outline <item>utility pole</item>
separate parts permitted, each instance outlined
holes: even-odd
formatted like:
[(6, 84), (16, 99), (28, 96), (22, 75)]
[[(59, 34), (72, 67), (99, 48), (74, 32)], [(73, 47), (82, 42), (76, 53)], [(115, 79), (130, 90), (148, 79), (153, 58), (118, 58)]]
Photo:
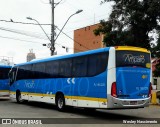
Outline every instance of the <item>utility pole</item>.
[(55, 27), (54, 29), (54, 0), (50, 0), (51, 7), (52, 11), (51, 16), (51, 47), (50, 48), (51, 52), (51, 56), (53, 56), (55, 51), (55, 47), (54, 36), (55, 32), (54, 31)]
[[(54, 18), (54, 9), (57, 5), (61, 3), (62, 0), (58, 2), (59, 3), (54, 3), (54, 0), (50, 0), (51, 7), (52, 11), (51, 16), (51, 47), (50, 45), (51, 56), (55, 55), (55, 42), (61, 33), (63, 29), (71, 17), (82, 12), (84, 10), (79, 10), (75, 13), (70, 16), (65, 23), (59, 33), (56, 37), (55, 39), (54, 37), (55, 33), (54, 29), (55, 31)], [(55, 4), (55, 6), (53, 5)]]

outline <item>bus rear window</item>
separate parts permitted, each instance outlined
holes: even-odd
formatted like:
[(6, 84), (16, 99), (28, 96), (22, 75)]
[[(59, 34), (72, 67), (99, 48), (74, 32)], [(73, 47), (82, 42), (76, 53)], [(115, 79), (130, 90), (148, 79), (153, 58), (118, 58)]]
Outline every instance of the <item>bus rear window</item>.
[(130, 66), (135, 67), (133, 66), (137, 67), (135, 66), (139, 67), (150, 68), (150, 54), (148, 53), (136, 51), (135, 51), (119, 50), (117, 51), (116, 52), (116, 67), (121, 67)]

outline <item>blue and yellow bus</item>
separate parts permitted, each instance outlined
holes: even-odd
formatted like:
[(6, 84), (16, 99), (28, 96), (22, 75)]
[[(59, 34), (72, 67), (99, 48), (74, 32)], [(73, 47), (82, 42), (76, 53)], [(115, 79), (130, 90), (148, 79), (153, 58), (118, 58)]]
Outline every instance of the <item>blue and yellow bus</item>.
[(8, 96), (9, 98), (9, 81), (8, 74), (11, 68), (11, 66), (4, 65), (0, 65), (0, 97), (3, 97)]
[(146, 49), (135, 47), (121, 46), (116, 47), (111, 47), (94, 50), (63, 56), (54, 57), (46, 59), (36, 60), (29, 62), (16, 65), (13, 67), (10, 73), (10, 97), (17, 100), (18, 104), (26, 100), (29, 101), (34, 101), (51, 103), (55, 104), (60, 111), (64, 110), (66, 106), (71, 106), (89, 108), (119, 109), (128, 108), (140, 108), (148, 106), (150, 101), (151, 93), (151, 63), (150, 52)]

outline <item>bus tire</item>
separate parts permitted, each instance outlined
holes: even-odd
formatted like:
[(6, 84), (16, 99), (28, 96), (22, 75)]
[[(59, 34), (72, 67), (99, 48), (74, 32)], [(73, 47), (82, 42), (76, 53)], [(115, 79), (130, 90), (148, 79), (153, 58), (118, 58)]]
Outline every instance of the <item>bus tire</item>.
[(58, 94), (60, 95), (57, 95), (56, 100), (56, 106), (59, 111), (65, 111), (65, 99), (63, 95), (62, 94)]
[(23, 102), (22, 98), (21, 93), (22, 92), (18, 91), (16, 93), (16, 100), (18, 104), (19, 102), (19, 104)]

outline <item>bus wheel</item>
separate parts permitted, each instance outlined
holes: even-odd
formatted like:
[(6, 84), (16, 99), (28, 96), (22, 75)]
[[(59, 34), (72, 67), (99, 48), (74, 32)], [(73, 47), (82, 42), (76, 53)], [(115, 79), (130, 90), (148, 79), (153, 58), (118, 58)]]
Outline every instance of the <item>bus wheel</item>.
[(22, 92), (18, 91), (16, 93), (16, 99), (17, 103), (22, 103), (23, 102), (22, 98), (21, 93)]
[(58, 110), (60, 111), (64, 111), (65, 109), (65, 100), (63, 95), (61, 94), (57, 96), (56, 99), (56, 105)]

